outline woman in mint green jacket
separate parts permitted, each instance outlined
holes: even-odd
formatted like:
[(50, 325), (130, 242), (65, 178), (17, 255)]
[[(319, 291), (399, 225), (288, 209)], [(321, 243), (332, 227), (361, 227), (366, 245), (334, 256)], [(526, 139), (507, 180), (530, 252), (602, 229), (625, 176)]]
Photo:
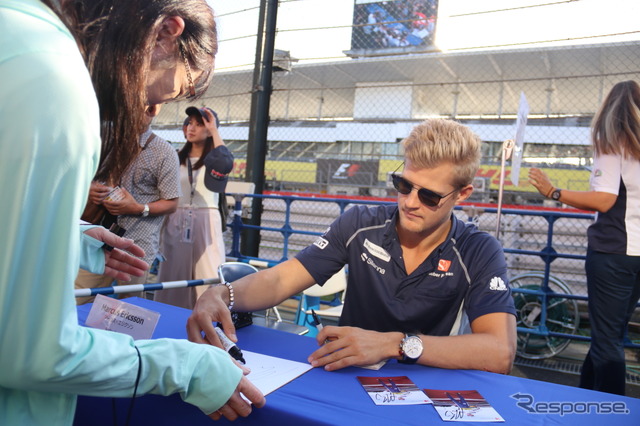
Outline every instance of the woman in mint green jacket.
[[(38, 0), (0, 0), (0, 181), (0, 425), (72, 425), (77, 394), (98, 396), (131, 397), (140, 367), (139, 393), (178, 394), (213, 418), (247, 415), (251, 409), (238, 393), (243, 392), (259, 407), (265, 400), (223, 350), (206, 345), (167, 339), (134, 341), (127, 335), (78, 326), (73, 285), (80, 264), (96, 273), (109, 272), (119, 276), (135, 271), (137, 263), (129, 258), (130, 266), (119, 265), (118, 259), (128, 259), (118, 248), (106, 255), (102, 243), (81, 232), (79, 218), (85, 204), (90, 183), (99, 166), (109, 162), (101, 159), (101, 118), (110, 122), (112, 129), (136, 128), (136, 120), (119, 128), (122, 117), (107, 115), (117, 108), (107, 102), (109, 95), (116, 99), (126, 91), (113, 90), (113, 95), (101, 94), (99, 84), (94, 86), (73, 34), (53, 10)], [(132, 87), (126, 111), (142, 113), (147, 103), (162, 103), (180, 96), (202, 94), (210, 79), (194, 59), (192, 32), (182, 32), (197, 25), (216, 36), (212, 13), (204, 0), (130, 0), (114, 3), (110, 13), (128, 7), (129, 28), (116, 31), (122, 37), (145, 36), (137, 53), (153, 54), (153, 61), (142, 72), (141, 87)], [(90, 59), (90, 50), (105, 42), (96, 31), (90, 44), (81, 45)], [(102, 147), (116, 158), (124, 158), (122, 146)], [(85, 0), (87, 6), (109, 7), (110, 0)], [(111, 240), (113, 245), (126, 248), (131, 242)], [(211, 68), (215, 49), (212, 45), (207, 54)], [(134, 98), (142, 91), (146, 103)], [(123, 142), (115, 131), (112, 141)], [(143, 23), (150, 18), (152, 25), (130, 25)], [(164, 84), (167, 74), (175, 81)], [(93, 235), (103, 235), (99, 228)]]

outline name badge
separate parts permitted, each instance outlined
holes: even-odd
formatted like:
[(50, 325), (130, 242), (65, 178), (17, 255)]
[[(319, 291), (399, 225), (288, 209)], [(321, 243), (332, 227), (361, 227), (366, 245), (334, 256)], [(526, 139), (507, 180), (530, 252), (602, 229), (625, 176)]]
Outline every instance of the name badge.
[(186, 243), (193, 243), (193, 234), (192, 236), (193, 228), (193, 212), (190, 208), (188, 211), (182, 213), (183, 215), (181, 238), (181, 242)]
[(86, 321), (85, 325), (93, 328), (120, 332), (129, 335), (135, 339), (151, 339), (161, 314), (126, 302), (101, 295), (97, 295)]

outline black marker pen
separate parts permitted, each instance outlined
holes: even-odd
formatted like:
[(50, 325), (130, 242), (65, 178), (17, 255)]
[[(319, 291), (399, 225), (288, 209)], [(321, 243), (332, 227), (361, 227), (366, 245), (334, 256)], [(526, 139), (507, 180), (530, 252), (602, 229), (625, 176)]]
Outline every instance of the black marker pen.
[[(316, 313), (315, 310), (311, 309), (311, 313), (314, 320), (315, 326), (318, 332), (319, 332), (323, 329), (323, 325), (320, 319)], [(328, 338), (324, 341), (325, 345), (333, 340)]]
[(215, 326), (214, 328), (226, 351), (235, 359), (243, 364), (247, 363), (244, 360), (242, 352), (238, 346), (225, 335), (223, 330), (219, 326)]
[(323, 329), (323, 325), (320, 320), (316, 313), (312, 308), (311, 310), (312, 316), (314, 320), (315, 324), (317, 330), (320, 331)]

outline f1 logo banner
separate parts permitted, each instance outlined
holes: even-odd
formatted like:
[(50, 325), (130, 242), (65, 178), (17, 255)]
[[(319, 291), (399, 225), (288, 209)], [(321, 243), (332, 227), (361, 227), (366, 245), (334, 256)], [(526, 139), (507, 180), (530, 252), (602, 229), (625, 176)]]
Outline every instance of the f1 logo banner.
[(338, 185), (342, 184), (347, 185), (360, 185), (371, 186), (377, 184), (379, 165), (378, 161), (344, 161), (333, 159), (317, 159), (316, 182)]

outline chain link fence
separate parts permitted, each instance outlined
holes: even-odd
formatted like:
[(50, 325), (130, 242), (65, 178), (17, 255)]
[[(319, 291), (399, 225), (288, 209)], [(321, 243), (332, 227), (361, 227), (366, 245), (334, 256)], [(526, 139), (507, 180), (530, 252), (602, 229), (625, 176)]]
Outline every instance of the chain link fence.
[[(475, 192), (465, 209), (455, 212), (463, 218), (477, 222), (480, 228), (495, 234), (496, 215), (482, 210), (497, 205), (503, 141), (514, 138), (520, 98), (524, 94), (530, 107), (519, 176), (515, 180), (507, 163), (503, 200), (506, 208), (574, 211), (544, 198), (526, 181), (530, 166), (545, 169), (556, 187), (574, 190), (588, 190), (592, 160), (589, 123), (608, 90), (621, 80), (640, 80), (640, 40), (612, 41), (611, 34), (594, 33), (560, 43), (551, 40), (525, 41), (506, 33), (502, 45), (443, 51), (437, 45), (440, 19), (448, 18), (436, 0), (354, 1), (351, 25), (302, 29), (278, 23), (276, 41), (307, 37), (310, 43), (325, 43), (333, 33), (349, 31), (350, 38), (337, 57), (297, 58), (289, 51), (275, 51), (267, 154), (265, 161), (266, 191), (283, 194), (299, 193), (393, 201), (395, 196), (388, 175), (402, 165), (399, 142), (421, 121), (434, 116), (455, 119), (471, 127), (483, 140), (483, 160), (474, 182)], [(209, 91), (194, 104), (216, 109), (221, 121), (220, 133), (236, 157), (231, 180), (245, 180), (250, 113), (253, 88), (253, 68), (217, 70)], [(504, 214), (500, 238), (506, 249), (540, 251), (547, 243), (548, 225), (546, 218)], [(553, 226), (553, 248), (558, 252), (581, 256), (586, 252), (586, 229), (592, 221), (592, 215), (558, 219)], [(335, 203), (293, 203), (295, 226), (319, 233), (340, 213)], [(153, 124), (158, 134), (179, 145), (184, 142), (181, 126), (188, 103), (181, 102), (166, 106)], [(557, 258), (551, 265), (551, 274), (560, 278), (574, 294), (586, 294), (583, 259)], [(544, 270), (544, 263), (538, 255), (507, 254), (511, 273)], [(274, 231), (262, 231), (260, 257), (279, 261), (282, 254), (281, 235)], [(266, 199), (262, 216), (263, 226), (282, 227), (282, 212), (288, 207), (281, 201)], [(290, 7), (302, 7), (309, 16), (321, 12), (322, 1), (281, 1), (279, 13)], [(300, 236), (291, 243), (292, 253), (313, 241), (313, 236)], [(238, 41), (221, 39), (221, 50)], [(525, 26), (529, 8), (517, 16)], [(245, 13), (239, 4), (237, 14)], [(257, 14), (254, 7), (245, 12)]]

